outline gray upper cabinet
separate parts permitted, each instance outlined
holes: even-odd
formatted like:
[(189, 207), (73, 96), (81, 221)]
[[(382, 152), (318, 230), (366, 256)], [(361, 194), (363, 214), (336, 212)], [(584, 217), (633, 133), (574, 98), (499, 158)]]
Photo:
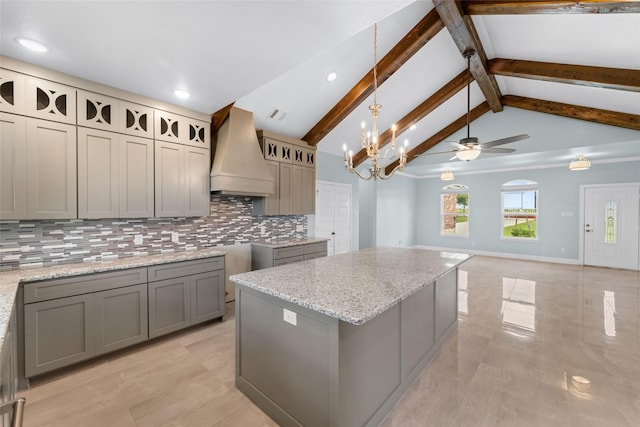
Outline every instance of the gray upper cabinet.
[(4, 69), (0, 69), (0, 111), (5, 112), (19, 114), (25, 114), (25, 109), (26, 79), (25, 75)]
[(141, 138), (88, 128), (78, 127), (78, 217), (83, 218), (116, 218), (153, 217), (153, 187), (153, 141)]
[(0, 154), (0, 219), (12, 220), (35, 219), (193, 217), (210, 215), (210, 124), (204, 115), (175, 106), (176, 113), (170, 111), (174, 106), (133, 94), (3, 57), (3, 66), (0, 70)]
[(200, 216), (209, 215), (209, 150), (178, 144), (156, 141), (155, 146), (155, 200), (156, 208), (155, 212), (157, 217)]
[(137, 104), (120, 100), (119, 105), (119, 132), (124, 134), (146, 138), (153, 138), (154, 134), (153, 121), (154, 113), (153, 108)]
[(117, 132), (119, 128), (119, 122), (118, 99), (88, 91), (78, 90), (77, 95), (78, 108), (77, 109), (77, 125), (80, 126), (100, 129), (108, 131)]
[(264, 157), (272, 170), (275, 182), (275, 194), (254, 200), (254, 214), (259, 215), (301, 215), (315, 213), (315, 149), (306, 145), (303, 141), (297, 140), (265, 131), (258, 131), (258, 136)]
[(26, 81), (25, 112), (27, 116), (48, 120), (70, 124), (76, 124), (76, 89), (72, 87), (46, 80), (33, 77), (27, 76)]
[(120, 218), (149, 218), (154, 216), (154, 145), (152, 140), (128, 135), (120, 135), (120, 153), (119, 172)]
[(12, 114), (0, 113), (0, 219), (18, 219), (25, 218), (27, 214), (26, 147), (26, 119), (22, 116)]
[(76, 138), (76, 128), (72, 125), (42, 120), (27, 118), (26, 122), (27, 174), (27, 218), (34, 219), (64, 219), (77, 218)]

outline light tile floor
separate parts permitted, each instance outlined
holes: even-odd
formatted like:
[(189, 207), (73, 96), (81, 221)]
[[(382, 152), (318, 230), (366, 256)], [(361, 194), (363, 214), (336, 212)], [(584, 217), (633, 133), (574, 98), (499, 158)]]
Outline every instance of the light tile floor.
[[(459, 325), (457, 331), (385, 419), (384, 426), (640, 426), (640, 272), (500, 259), (477, 256), (462, 266), (459, 296)], [(233, 305), (229, 304), (229, 321), (211, 323), (65, 371), (33, 383), (31, 390), (21, 393), (27, 397), (25, 426), (268, 426), (276, 425), (234, 387), (234, 338)], [(579, 392), (573, 382), (574, 376), (590, 380), (590, 390)]]

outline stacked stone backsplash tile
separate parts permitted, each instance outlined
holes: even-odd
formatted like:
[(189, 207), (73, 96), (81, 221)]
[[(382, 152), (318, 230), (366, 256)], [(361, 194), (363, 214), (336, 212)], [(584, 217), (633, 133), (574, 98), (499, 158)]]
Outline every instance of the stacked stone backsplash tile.
[(273, 241), (305, 238), (307, 234), (306, 216), (252, 216), (252, 199), (243, 197), (211, 195), (211, 216), (198, 218), (107, 219), (101, 220), (80, 220), (0, 221), (0, 271), (21, 267), (46, 266), (66, 263), (100, 261), (118, 258), (149, 255), (209, 248), (216, 246), (240, 244), (255, 241)]

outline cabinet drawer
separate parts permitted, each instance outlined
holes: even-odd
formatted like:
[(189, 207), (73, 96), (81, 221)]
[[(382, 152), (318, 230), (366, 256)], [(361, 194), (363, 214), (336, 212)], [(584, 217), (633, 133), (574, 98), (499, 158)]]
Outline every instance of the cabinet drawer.
[(24, 300), (25, 304), (90, 293), (123, 287), (147, 282), (147, 270), (144, 268), (137, 268), (111, 272), (91, 274), (83, 276), (71, 277), (30, 283), (24, 284)]
[(327, 242), (318, 242), (316, 243), (312, 243), (305, 245), (304, 246), (304, 255), (311, 254), (324, 253), (326, 256), (327, 248)]
[(148, 268), (148, 278), (149, 282), (185, 276), (222, 269), (224, 268), (224, 259), (223, 255), (218, 257), (209, 258), (198, 260), (188, 261), (159, 265), (153, 266)]
[(303, 255), (303, 248), (304, 247), (301, 245), (296, 246), (274, 249), (273, 252), (273, 257), (274, 261), (279, 259)]
[(275, 267), (284, 265), (299, 262), (304, 260), (303, 254), (299, 256), (291, 257), (287, 258), (283, 258), (275, 260), (274, 261), (273, 265)]
[(326, 256), (326, 252), (317, 252), (315, 253), (305, 254), (304, 256), (304, 260), (310, 260), (318, 258), (325, 257)]

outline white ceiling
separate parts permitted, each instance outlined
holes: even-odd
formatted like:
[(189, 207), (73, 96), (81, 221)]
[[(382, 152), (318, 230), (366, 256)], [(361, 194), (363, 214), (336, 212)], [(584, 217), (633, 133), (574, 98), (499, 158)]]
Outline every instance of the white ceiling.
[[(211, 114), (229, 103), (254, 112), (256, 126), (300, 139), (373, 65), (373, 22), (378, 22), (379, 59), (390, 49), (433, 7), (431, 1), (135, 1), (0, 1), (1, 54)], [(633, 69), (640, 70), (640, 14), (544, 15), (474, 16), (473, 20), (489, 58), (504, 58)], [(409, 164), (408, 172), (422, 177), (447, 168), (470, 170), (497, 167), (506, 163), (527, 165), (567, 160), (581, 150), (604, 159), (640, 154), (640, 131), (624, 130), (609, 142), (606, 137), (608, 127), (582, 123), (566, 126), (566, 119), (506, 107), (504, 113), (487, 113), (471, 125), (471, 134), (484, 141), (527, 132), (532, 138), (508, 145), (518, 151), (508, 156), (486, 155), (470, 163), (448, 162), (449, 155), (428, 155)], [(380, 129), (384, 130), (465, 69), (465, 62), (445, 28), (380, 87), (377, 100), (384, 106), (380, 114)], [(640, 93), (496, 76), (501, 92), (640, 115)], [(467, 96), (463, 90), (398, 138), (415, 146), (465, 113)], [(370, 97), (320, 142), (318, 149), (340, 156), (343, 142), (358, 150), (360, 122), (370, 122)], [(571, 134), (549, 132), (553, 127), (602, 129), (602, 144), (586, 147)], [(44, 42), (52, 51), (41, 55), (25, 51), (13, 40), (20, 35)], [(474, 82), (471, 87), (471, 107), (485, 100)], [(172, 92), (177, 87), (191, 91), (192, 97), (185, 101), (175, 99)], [(266, 119), (274, 107), (287, 112), (282, 121)], [(338, 71), (338, 79), (331, 84), (324, 78), (329, 71)], [(431, 151), (449, 150), (444, 142)], [(458, 140), (464, 132), (459, 132), (450, 139)]]

